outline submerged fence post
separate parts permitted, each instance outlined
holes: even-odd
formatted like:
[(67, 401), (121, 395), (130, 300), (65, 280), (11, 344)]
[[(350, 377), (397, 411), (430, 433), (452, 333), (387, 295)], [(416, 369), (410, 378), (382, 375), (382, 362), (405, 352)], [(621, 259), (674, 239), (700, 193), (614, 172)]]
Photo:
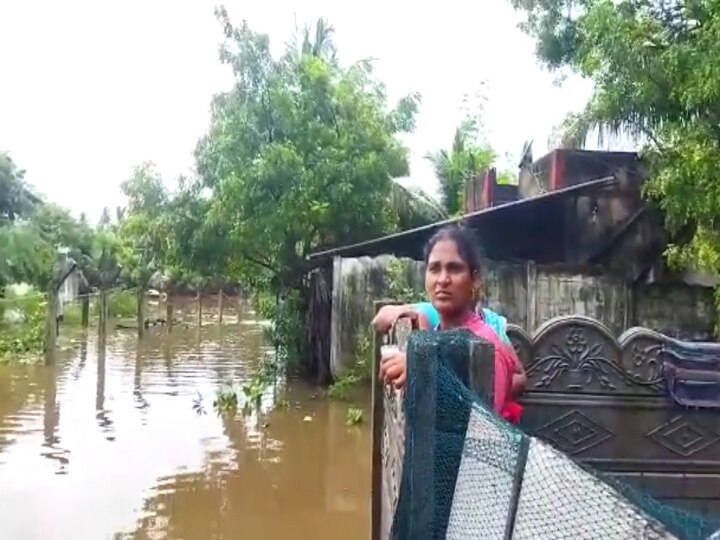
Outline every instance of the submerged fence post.
[(48, 297), (44, 343), (44, 349), (45, 365), (52, 365), (54, 362), (54, 358), (57, 339), (58, 319), (57, 321), (58, 304), (59, 300), (58, 295), (58, 288), (54, 279), (48, 289)]
[(224, 299), (224, 295), (222, 287), (219, 289), (218, 296), (218, 323), (221, 324), (223, 323), (223, 319)]
[(139, 285), (136, 290), (137, 312), (138, 337), (141, 338), (144, 336), (145, 330), (144, 306), (145, 292), (145, 288)]
[(169, 289), (166, 293), (166, 328), (168, 334), (172, 332), (173, 321), (174, 313), (174, 307), (171, 292)]
[(198, 287), (196, 301), (197, 299), (198, 324), (198, 328), (202, 327), (202, 297), (200, 287), (199, 289)]
[(98, 312), (99, 316), (98, 323), (98, 333), (99, 347), (104, 349), (106, 340), (108, 311), (108, 292), (106, 288), (101, 288), (99, 293), (98, 306)]
[(58, 374), (55, 369), (45, 371), (44, 375), (43, 418), (43, 437), (46, 443), (52, 444), (55, 439), (59, 421), (59, 413), (57, 399), (57, 380)]

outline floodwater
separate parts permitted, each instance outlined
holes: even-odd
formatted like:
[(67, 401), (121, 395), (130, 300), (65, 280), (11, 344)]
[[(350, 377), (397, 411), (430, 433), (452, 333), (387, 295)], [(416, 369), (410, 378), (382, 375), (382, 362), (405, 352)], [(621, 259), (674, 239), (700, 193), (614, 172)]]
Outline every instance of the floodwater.
[[(202, 329), (176, 327), (170, 337), (155, 329), (139, 343), (133, 331), (117, 332), (109, 336), (105, 355), (99, 354), (95, 330), (66, 337), (68, 346), (55, 367), (23, 366), (0, 366), (0, 540), (171, 539), (200, 540), (273, 539), (367, 539), (369, 535), (370, 437), (368, 426), (346, 427), (346, 404), (315, 397), (313, 389), (296, 380), (266, 393), (262, 404), (269, 409), (278, 395), (290, 405), (260, 417), (218, 417), (211, 403), (223, 380), (246, 380), (260, 355), (269, 353), (262, 345), (262, 330), (251, 321), (236, 322), (229, 316), (223, 326), (208, 322)], [(368, 415), (368, 402), (361, 403)]]

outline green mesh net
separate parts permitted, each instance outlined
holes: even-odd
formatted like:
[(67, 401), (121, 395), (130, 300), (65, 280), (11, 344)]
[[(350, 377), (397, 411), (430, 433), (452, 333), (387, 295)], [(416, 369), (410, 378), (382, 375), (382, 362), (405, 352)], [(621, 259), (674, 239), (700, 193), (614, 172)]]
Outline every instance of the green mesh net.
[(408, 379), (405, 395), (405, 452), (399, 496), (392, 529), (392, 538), (400, 540), (433, 539), (642, 539), (720, 540), (720, 522), (664, 505), (637, 490), (592, 471), (548, 445), (498, 418), (483, 399), (468, 389), (463, 379), (468, 370), (469, 333), (462, 331), (413, 333), (408, 344)]

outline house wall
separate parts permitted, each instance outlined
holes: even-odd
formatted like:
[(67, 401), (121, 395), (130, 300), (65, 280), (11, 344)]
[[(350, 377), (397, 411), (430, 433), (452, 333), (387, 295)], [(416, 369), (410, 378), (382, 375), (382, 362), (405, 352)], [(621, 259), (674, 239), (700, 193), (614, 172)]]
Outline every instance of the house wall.
[(399, 261), (405, 273), (405, 280), (412, 289), (420, 291), (424, 290), (424, 264), (408, 259), (398, 259), (392, 256), (385, 255), (378, 257), (345, 258), (335, 257), (333, 265), (333, 282), (331, 316), (330, 359), (330, 367), (332, 374), (336, 377), (345, 373), (356, 362), (356, 351), (359, 339), (370, 336), (370, 324), (374, 314), (374, 302), (388, 297), (390, 285), (388, 268), (393, 261)]
[[(611, 241), (621, 227), (625, 224), (645, 205), (640, 196), (640, 187), (641, 177), (619, 170), (614, 172), (619, 182), (611, 188), (586, 193), (565, 201), (566, 206), (567, 222), (574, 226), (564, 228), (566, 254), (563, 260), (571, 264), (583, 263), (595, 255), (597, 251)], [(660, 235), (662, 228), (658, 227), (656, 232)]]
[[(560, 315), (583, 315), (597, 319), (616, 335), (633, 326), (644, 326), (682, 339), (713, 340), (715, 317), (712, 288), (683, 285), (642, 285), (631, 287), (623, 280), (599, 273), (595, 274), (565, 266), (485, 261), (484, 276), (485, 304), (532, 334), (543, 322)], [(388, 266), (392, 261), (400, 261), (407, 284), (419, 294), (424, 295), (424, 264), (418, 261), (383, 256), (375, 258), (335, 258), (333, 273), (333, 294), (330, 362), (333, 376), (342, 375), (355, 362), (358, 339), (368, 335), (375, 301), (387, 298), (389, 293)]]
[(468, 214), (482, 210), (491, 207), (513, 202), (518, 199), (518, 185), (499, 184), (497, 180), (497, 172), (495, 168), (490, 169), (482, 171), (470, 178), (466, 179), (464, 187), (464, 213)]

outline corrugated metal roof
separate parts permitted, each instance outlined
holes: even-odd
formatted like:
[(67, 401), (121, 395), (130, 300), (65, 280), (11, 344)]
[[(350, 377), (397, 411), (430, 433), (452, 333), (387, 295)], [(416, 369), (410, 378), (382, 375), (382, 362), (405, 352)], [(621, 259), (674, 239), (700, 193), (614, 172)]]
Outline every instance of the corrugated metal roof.
[(539, 206), (565, 197), (576, 196), (586, 191), (601, 189), (617, 184), (618, 180), (614, 175), (593, 180), (566, 188), (548, 192), (532, 198), (522, 199), (508, 203), (488, 208), (459, 217), (430, 224), (413, 229), (362, 242), (316, 252), (309, 256), (310, 261), (315, 261), (336, 256), (354, 257), (363, 256), (373, 256), (382, 253), (395, 253), (403, 243), (414, 241), (421, 237), (429, 237), (437, 230), (445, 226), (462, 223), (473, 227), (489, 217), (513, 211), (521, 211)]

